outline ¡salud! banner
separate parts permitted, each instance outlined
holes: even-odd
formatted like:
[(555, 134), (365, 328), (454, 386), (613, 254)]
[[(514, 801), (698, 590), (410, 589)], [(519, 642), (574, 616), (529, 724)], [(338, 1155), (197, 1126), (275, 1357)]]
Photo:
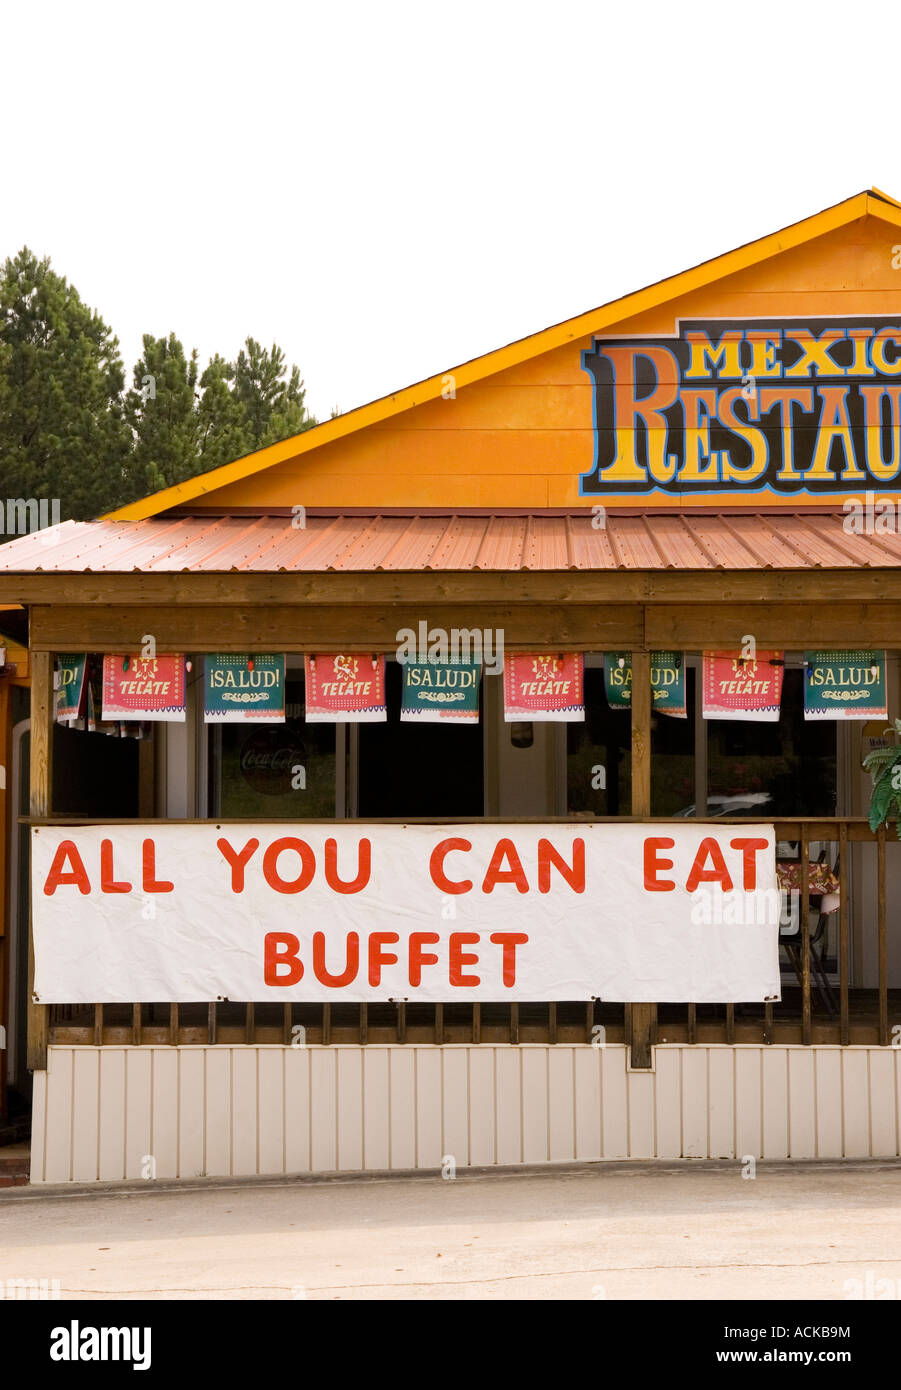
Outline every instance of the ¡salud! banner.
[(401, 722), (479, 724), (479, 686), (481, 675), (481, 664), (477, 662), (433, 661), (407, 661), (402, 664), (403, 678)]
[[(684, 653), (673, 651), (659, 651), (650, 653), (650, 677), (654, 710), (682, 718), (686, 717), (686, 694)], [(611, 708), (631, 708), (632, 676), (632, 654), (627, 651), (604, 653), (605, 691)]]
[(316, 655), (305, 657), (305, 720), (309, 723), (321, 722), (340, 723), (365, 722), (385, 722), (387, 718), (385, 686), (385, 659), (383, 655)]
[(859, 650), (805, 651), (804, 718), (809, 721), (826, 720), (888, 718), (885, 651)]
[(56, 694), (56, 719), (60, 722), (74, 722), (81, 716), (85, 690), (85, 678), (87, 662), (86, 654), (71, 654), (59, 656), (58, 683)]
[(530, 721), (535, 722), (563, 721), (572, 722), (584, 721), (583, 658), (581, 653), (555, 655), (546, 653), (518, 653), (504, 657), (504, 722)]
[(783, 671), (783, 652), (758, 651), (754, 659), (742, 657), (740, 652), (705, 651), (703, 655), (703, 718), (708, 719), (725, 719), (760, 722), (779, 722)]
[[(32, 830), (32, 895), (35, 941), (35, 998), (42, 1003), (246, 1000), (283, 1002), (627, 1000), (642, 1002), (752, 1002), (779, 998), (779, 894), (772, 825), (719, 826), (680, 822), (647, 824), (354, 825), (349, 823), (42, 826)], [(455, 911), (450, 920), (443, 909), (451, 895)]]
[(184, 656), (180, 654), (148, 658), (132, 653), (117, 653), (103, 656), (102, 721), (131, 721), (184, 722), (186, 697)]
[(205, 657), (204, 723), (262, 723), (285, 722), (285, 654), (237, 654), (212, 654)]

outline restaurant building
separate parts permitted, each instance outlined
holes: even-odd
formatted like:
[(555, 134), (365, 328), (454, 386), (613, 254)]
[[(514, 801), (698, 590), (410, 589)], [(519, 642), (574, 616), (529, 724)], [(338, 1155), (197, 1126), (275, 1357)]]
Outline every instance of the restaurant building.
[(764, 238), (89, 523), (68, 522), (0, 547), (0, 598), (28, 628), (0, 683), (0, 716), (6, 723), (3, 978), (8, 1086), (33, 1098), (31, 1181), (45, 1183), (633, 1159), (897, 1157), (901, 1119), (901, 852), (893, 825), (869, 828), (870, 778), (862, 762), (901, 711), (901, 204), (873, 189)]

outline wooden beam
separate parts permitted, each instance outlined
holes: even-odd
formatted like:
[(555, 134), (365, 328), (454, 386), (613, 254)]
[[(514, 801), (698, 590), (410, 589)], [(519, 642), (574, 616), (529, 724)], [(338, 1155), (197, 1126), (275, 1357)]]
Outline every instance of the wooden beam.
[(829, 601), (816, 604), (772, 604), (746, 605), (722, 603), (688, 606), (648, 605), (645, 609), (645, 641), (651, 650), (671, 648), (695, 650), (717, 647), (738, 649), (746, 635), (751, 634), (761, 648), (798, 649), (820, 646), (832, 648), (864, 642), (871, 647), (901, 649), (898, 624), (901, 619), (901, 606), (895, 603), (842, 603)]
[(396, 650), (398, 630), (406, 627), (416, 632), (420, 622), (445, 628), (501, 630), (506, 648), (532, 649), (537, 645), (552, 650), (594, 650), (609, 647), (630, 648), (640, 636), (641, 610), (637, 605), (562, 606), (528, 605), (502, 607), (494, 605), (455, 606), (450, 614), (439, 609), (382, 605), (313, 607), (275, 606), (259, 609), (223, 605), (216, 608), (176, 606), (156, 610), (149, 628), (147, 610), (134, 607), (36, 607), (31, 610), (31, 646), (33, 651), (82, 650), (109, 652), (135, 649), (150, 629), (161, 652), (274, 650), (288, 652)]
[(169, 604), (259, 606), (305, 604), (353, 605), (364, 604), (549, 603), (580, 604), (648, 602), (652, 604), (763, 603), (901, 603), (901, 567), (833, 570), (585, 570), (480, 572), (466, 571), (339, 571), (247, 573), (169, 572), (0, 574), (0, 603), (159, 607)]
[[(649, 651), (632, 651), (631, 738), (631, 754), (632, 816), (649, 817), (651, 813), (651, 709), (650, 658)], [(656, 1003), (632, 1003), (630, 1007), (631, 1020), (630, 1035), (631, 1064), (633, 1068), (651, 1069), (652, 1064), (652, 1045), (656, 1023)]]
[[(30, 753), (30, 815), (42, 817), (52, 815), (52, 755), (54, 723), (53, 658), (49, 652), (32, 653)], [(32, 905), (29, 935), (28, 960), (27, 1045), (27, 1066), (30, 1071), (46, 1070), (49, 1029), (49, 1007), (33, 1001), (35, 959), (33, 911)]]

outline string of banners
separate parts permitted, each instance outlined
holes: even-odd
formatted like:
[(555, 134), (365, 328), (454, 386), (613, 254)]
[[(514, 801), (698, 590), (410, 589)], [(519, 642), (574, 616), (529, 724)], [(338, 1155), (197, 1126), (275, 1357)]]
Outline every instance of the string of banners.
[[(145, 737), (151, 723), (186, 721), (186, 675), (192, 664), (181, 654), (151, 657), (131, 652), (97, 656), (65, 653), (58, 658), (55, 685), (55, 718), (69, 727), (122, 736)], [(810, 721), (887, 718), (886, 652), (882, 650), (805, 651), (804, 656), (804, 719)], [(204, 660), (204, 720), (207, 724), (285, 722), (286, 654), (209, 654)], [(780, 714), (785, 663), (782, 651), (756, 651), (754, 656), (719, 650), (703, 652), (701, 678), (703, 719), (776, 722)], [(387, 716), (385, 656), (380, 654), (318, 654), (304, 656), (306, 722), (386, 722)], [(585, 721), (583, 653), (508, 653), (504, 663), (504, 722)], [(478, 725), (482, 666), (479, 661), (432, 659), (403, 662), (400, 722)], [(679, 718), (687, 717), (685, 653), (660, 650), (649, 655), (653, 710)], [(624, 651), (603, 653), (605, 693), (611, 709), (630, 709), (632, 692), (632, 653)]]

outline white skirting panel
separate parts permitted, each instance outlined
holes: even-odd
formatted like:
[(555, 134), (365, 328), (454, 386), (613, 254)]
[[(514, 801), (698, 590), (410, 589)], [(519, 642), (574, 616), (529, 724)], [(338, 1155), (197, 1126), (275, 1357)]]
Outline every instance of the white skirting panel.
[(31, 1181), (49, 1183), (423, 1168), (436, 1170), (450, 1157), (458, 1167), (621, 1159), (740, 1158), (783, 1159), (897, 1157), (901, 1108), (901, 1049), (872, 1047), (658, 1045), (653, 1072), (630, 1072), (624, 1046), (473, 1045), (309, 1046), (214, 1046), (188, 1047), (50, 1047), (47, 1072), (35, 1074)]

